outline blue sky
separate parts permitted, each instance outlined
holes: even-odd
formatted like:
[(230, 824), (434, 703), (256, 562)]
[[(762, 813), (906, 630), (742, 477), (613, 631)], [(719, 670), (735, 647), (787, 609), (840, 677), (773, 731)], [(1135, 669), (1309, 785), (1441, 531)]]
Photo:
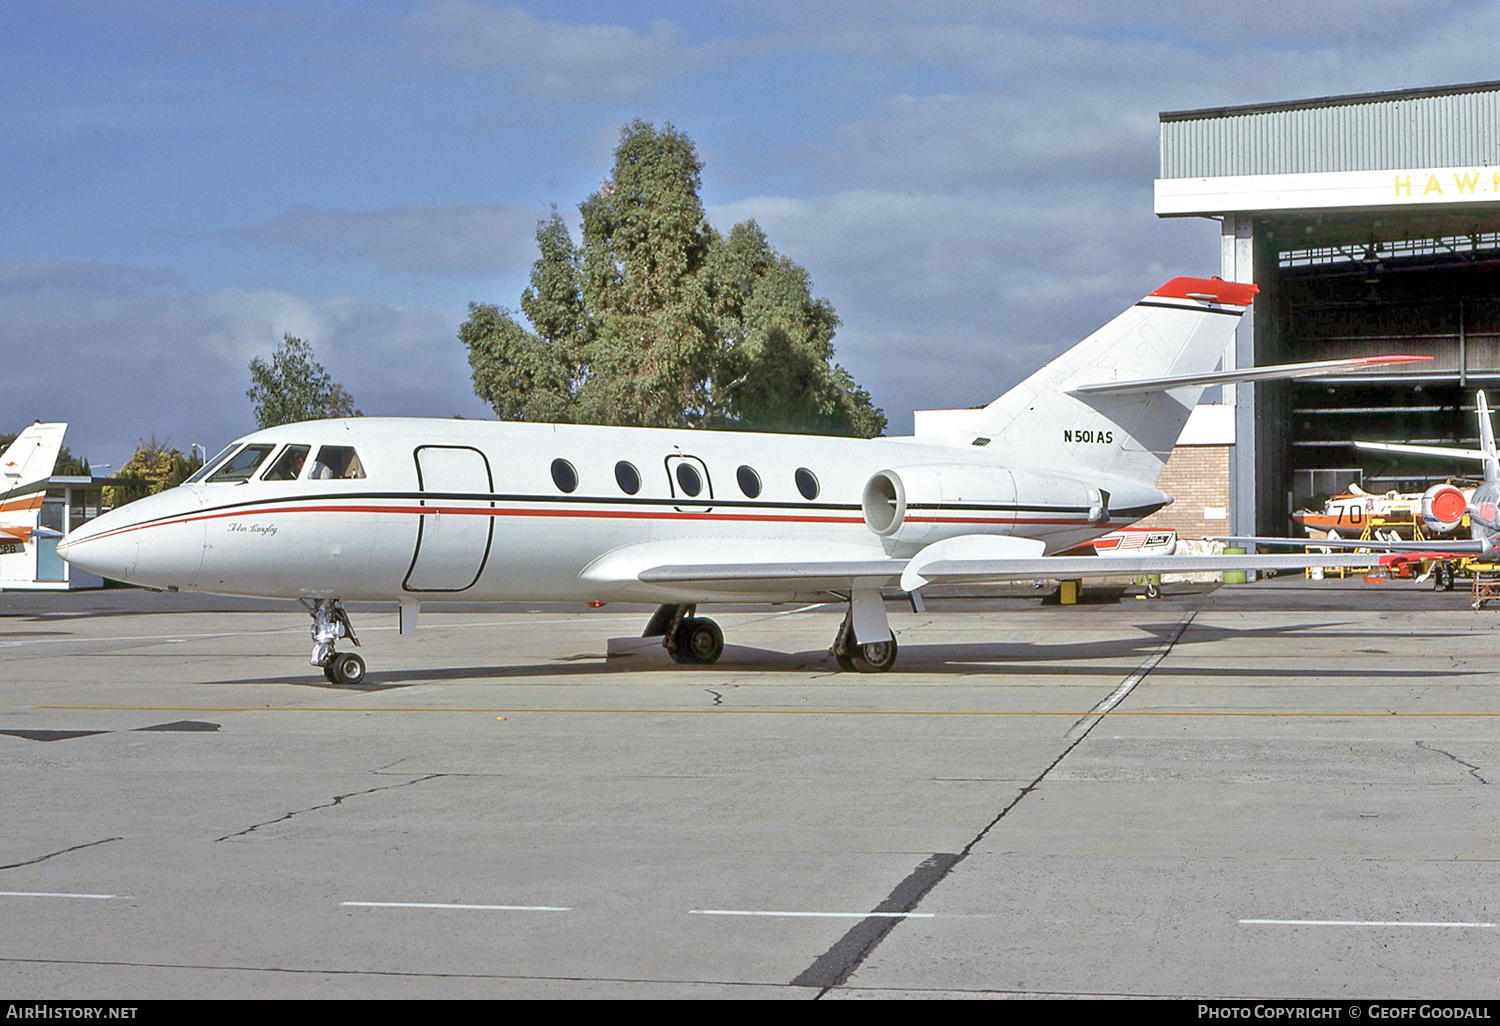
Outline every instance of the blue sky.
[(1476, 2), (1266, 2), (888, 3), (492, 3), (469, 0), (358, 2), (0, 2), (0, 431), (38, 420), (68, 420), (70, 449), (118, 468), (141, 437), (215, 448), (253, 428), (247, 363), (270, 354), (285, 331), (305, 338), (366, 414), (483, 416), (456, 333), (471, 300), (516, 307), (534, 256), (534, 226), (554, 203), (568, 219), (608, 171), (621, 127), (636, 117), (677, 126), (697, 143), (710, 219), (721, 230), (753, 216), (839, 311), (838, 358), (885, 408), (894, 434), (909, 431), (911, 409), (984, 403), (1169, 276), (1218, 270), (1217, 226), (1206, 220), (1159, 221), (1151, 211), (1159, 111), (1500, 78), (1500, 5)]

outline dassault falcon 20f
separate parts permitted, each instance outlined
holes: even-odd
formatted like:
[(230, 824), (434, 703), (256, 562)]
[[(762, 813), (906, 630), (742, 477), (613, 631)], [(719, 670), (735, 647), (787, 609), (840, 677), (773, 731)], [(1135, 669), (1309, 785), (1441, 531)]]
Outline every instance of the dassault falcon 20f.
[(975, 414), (976, 428), (956, 437), (863, 439), (709, 431), (445, 420), (359, 418), (296, 423), (257, 432), (232, 443), (185, 484), (102, 515), (66, 537), (58, 552), (92, 573), (152, 588), (301, 599), (313, 615), (313, 662), (334, 683), (357, 684), (366, 672), (359, 654), (334, 649), (341, 637), (359, 644), (343, 602), (381, 600), (399, 604), (401, 631), (411, 633), (423, 600), (615, 600), (659, 603), (646, 629), (681, 663), (711, 663), (724, 648), (721, 630), (696, 607), (711, 602), (844, 600), (848, 610), (830, 651), (841, 667), (869, 672), (889, 669), (897, 656), (880, 589), (898, 586), (920, 603), (920, 589), (932, 581), (1006, 581), (1179, 571), (1352, 565), (1367, 557), (1343, 555), (1049, 557), (1137, 521), (1173, 501), (1155, 482), (1203, 388), (1227, 382), (1304, 376), (1417, 357), (1368, 358), (1226, 372), (1214, 371), (1257, 287), (1218, 280), (1177, 277)]

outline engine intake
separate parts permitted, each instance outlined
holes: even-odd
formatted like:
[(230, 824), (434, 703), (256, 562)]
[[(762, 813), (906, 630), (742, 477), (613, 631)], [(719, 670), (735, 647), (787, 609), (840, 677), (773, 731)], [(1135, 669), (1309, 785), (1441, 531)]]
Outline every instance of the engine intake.
[(1448, 482), (1430, 487), (1423, 493), (1420, 506), (1420, 513), (1423, 526), (1430, 534), (1448, 535), (1457, 529), (1467, 511), (1468, 501), (1462, 490)]

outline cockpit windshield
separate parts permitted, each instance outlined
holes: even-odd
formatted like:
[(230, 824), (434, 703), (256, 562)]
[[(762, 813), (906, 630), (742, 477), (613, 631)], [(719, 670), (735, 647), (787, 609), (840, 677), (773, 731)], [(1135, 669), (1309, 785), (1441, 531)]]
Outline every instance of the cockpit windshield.
[(238, 483), (246, 481), (274, 448), (272, 444), (251, 444), (244, 447), (237, 452), (207, 479), (207, 483)]
[(220, 464), (235, 450), (237, 443), (231, 443), (222, 449), (212, 460), (205, 464), (183, 483), (195, 483), (201, 481), (219, 468)]

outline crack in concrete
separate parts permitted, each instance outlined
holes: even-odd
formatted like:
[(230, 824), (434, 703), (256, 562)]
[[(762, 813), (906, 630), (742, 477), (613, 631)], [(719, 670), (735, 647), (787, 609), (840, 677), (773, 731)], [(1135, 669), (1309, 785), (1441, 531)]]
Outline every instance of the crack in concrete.
[(551, 975), (532, 973), (512, 973), (461, 971), (355, 969), (223, 963), (209, 963), (0, 956), (0, 965), (76, 966), (198, 970), (244, 973), (261, 973), (358, 978), (495, 980), (499, 981), (583, 983), (610, 983), (676, 986), (728, 987), (754, 991), (782, 991), (786, 985), (777, 983), (711, 978), (702, 979), (611, 976)]
[(1417, 747), (1442, 755), (1465, 767), (1474, 778), (1484, 785), (1490, 782), (1480, 774), (1478, 765), (1468, 763), (1449, 752), (1436, 748), (1421, 741), (1416, 741)]
[(1197, 613), (1190, 610), (1144, 663), (1064, 735), (1069, 744), (956, 854), (937, 853), (927, 858), (873, 911), (887, 914), (862, 920), (794, 980), (791, 985), (817, 988), (816, 1001), (844, 984), (904, 918), (888, 914), (913, 912), (919, 903), (960, 864), (1019, 803), (1036, 790), (1049, 774), (1080, 745), (1098, 724), (1131, 693), (1134, 687), (1152, 671), (1175, 646)]
[(100, 840), (77, 845), (21, 862), (5, 865), (0, 865), (0, 870), (8, 870), (36, 864), (61, 855), (91, 847), (124, 839), (119, 837), (111, 837)]
[(255, 824), (243, 830), (216, 838), (217, 842), (247, 835), (263, 827), (281, 823), (303, 814), (335, 807), (343, 803), (346, 799), (368, 795), (387, 790), (401, 788), (444, 777), (450, 774), (434, 773), (396, 784), (382, 786), (335, 796), (332, 801), (302, 809), (292, 811), (275, 819)]

